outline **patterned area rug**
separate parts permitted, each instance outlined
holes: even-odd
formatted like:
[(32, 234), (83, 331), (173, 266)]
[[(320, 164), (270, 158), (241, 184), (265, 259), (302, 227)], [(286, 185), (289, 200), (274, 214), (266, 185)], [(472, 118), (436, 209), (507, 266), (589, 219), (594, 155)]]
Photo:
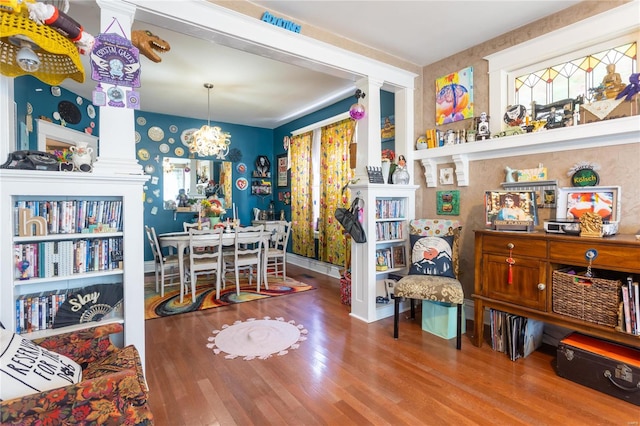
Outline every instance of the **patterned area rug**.
[(145, 319), (151, 319), (224, 306), (261, 299), (292, 294), (310, 290), (314, 287), (288, 277), (284, 280), (277, 278), (270, 278), (268, 291), (262, 286), (260, 292), (256, 292), (255, 280), (250, 286), (247, 279), (241, 278), (240, 283), (241, 290), (238, 296), (235, 290), (235, 282), (227, 281), (226, 288), (221, 289), (220, 299), (215, 299), (215, 280), (209, 281), (200, 280), (196, 290), (196, 302), (192, 303), (191, 293), (185, 295), (183, 303), (179, 303), (180, 295), (178, 286), (170, 287), (165, 290), (165, 298), (160, 297), (160, 294), (155, 292), (155, 281), (147, 282), (145, 286)]
[(273, 320), (268, 316), (263, 319), (250, 318), (245, 321), (237, 321), (231, 325), (223, 325), (221, 330), (213, 330), (214, 337), (210, 337), (206, 348), (212, 349), (215, 354), (226, 353), (225, 359), (234, 359), (240, 357), (244, 360), (266, 359), (274, 355), (282, 356), (287, 354), (290, 349), (297, 349), (300, 342), (306, 340), (308, 332), (301, 324), (296, 325), (294, 320), (286, 321), (280, 317)]

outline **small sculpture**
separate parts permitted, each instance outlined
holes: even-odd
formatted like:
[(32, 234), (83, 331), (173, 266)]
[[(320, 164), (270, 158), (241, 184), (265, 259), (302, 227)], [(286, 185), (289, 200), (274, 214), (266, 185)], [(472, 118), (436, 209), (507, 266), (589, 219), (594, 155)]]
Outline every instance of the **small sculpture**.
[(178, 207), (187, 207), (189, 206), (188, 197), (184, 189), (180, 189), (179, 192), (177, 199), (178, 203)]
[(625, 88), (625, 84), (622, 81), (619, 73), (615, 72), (615, 64), (608, 64), (606, 67), (607, 73), (602, 81), (602, 85), (604, 88), (604, 94), (607, 99), (615, 99), (620, 92)]
[(161, 62), (161, 58), (155, 52), (162, 53), (168, 52), (171, 48), (169, 43), (147, 30), (135, 30), (131, 32), (131, 41), (134, 46), (138, 48), (140, 53), (155, 63)]
[(590, 212), (585, 212), (580, 218), (580, 237), (603, 237), (603, 218), (596, 213)]
[(486, 112), (482, 112), (477, 122), (477, 127), (476, 140), (484, 140), (489, 138), (490, 134), (488, 116)]
[(636, 94), (640, 92), (640, 73), (633, 73), (629, 78), (630, 84), (625, 87), (616, 97), (616, 99), (620, 99), (626, 96), (625, 101), (631, 101)]
[(509, 166), (505, 166), (505, 171), (506, 175), (505, 180), (506, 183), (511, 183), (515, 182), (514, 175), (515, 170), (511, 169)]

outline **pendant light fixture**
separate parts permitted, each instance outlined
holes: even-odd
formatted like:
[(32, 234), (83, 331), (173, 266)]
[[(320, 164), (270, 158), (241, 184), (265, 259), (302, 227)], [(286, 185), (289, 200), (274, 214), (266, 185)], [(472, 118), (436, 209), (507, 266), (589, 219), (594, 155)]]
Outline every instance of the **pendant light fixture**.
[(227, 132), (223, 132), (219, 126), (210, 126), (210, 92), (213, 87), (212, 83), (205, 83), (204, 86), (208, 92), (208, 123), (193, 133), (191, 141), (189, 145), (189, 149), (191, 153), (196, 153), (202, 157), (214, 156), (218, 159), (224, 159), (229, 152), (230, 140), (231, 135)]

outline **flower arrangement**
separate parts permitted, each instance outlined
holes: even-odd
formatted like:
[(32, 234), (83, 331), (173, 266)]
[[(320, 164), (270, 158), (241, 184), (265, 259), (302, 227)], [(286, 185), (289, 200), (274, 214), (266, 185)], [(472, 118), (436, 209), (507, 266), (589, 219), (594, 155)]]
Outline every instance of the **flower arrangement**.
[(54, 154), (58, 162), (63, 163), (70, 163), (73, 161), (72, 158), (72, 154), (69, 150), (65, 149), (62, 150), (56, 150), (55, 149)]
[(201, 204), (203, 216), (210, 217), (218, 217), (226, 213), (226, 209), (222, 208), (221, 202), (217, 199), (214, 198), (210, 199), (205, 199), (201, 201)]
[(383, 149), (381, 154), (382, 160), (382, 161), (386, 161), (393, 162), (395, 158), (395, 154), (393, 150), (389, 149)]

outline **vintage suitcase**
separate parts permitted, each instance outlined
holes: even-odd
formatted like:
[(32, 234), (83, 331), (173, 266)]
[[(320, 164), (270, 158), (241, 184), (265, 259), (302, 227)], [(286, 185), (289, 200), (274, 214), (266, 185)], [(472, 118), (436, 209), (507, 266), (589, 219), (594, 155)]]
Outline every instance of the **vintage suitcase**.
[(640, 406), (640, 349), (625, 346), (587, 336), (578, 333), (574, 333), (560, 341), (557, 351), (557, 372), (560, 376), (626, 401)]

